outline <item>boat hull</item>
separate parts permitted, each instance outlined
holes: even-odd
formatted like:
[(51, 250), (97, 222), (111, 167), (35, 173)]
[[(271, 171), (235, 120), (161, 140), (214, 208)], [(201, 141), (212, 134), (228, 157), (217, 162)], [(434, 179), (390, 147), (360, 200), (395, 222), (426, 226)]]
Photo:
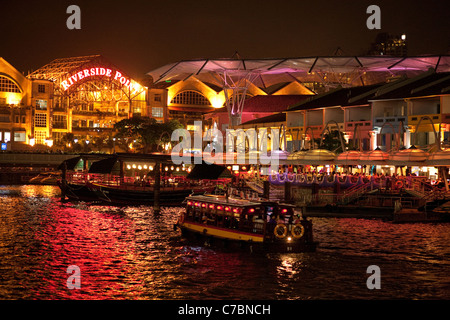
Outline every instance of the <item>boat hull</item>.
[(100, 200), (96, 193), (89, 184), (78, 184), (66, 182), (59, 181), (56, 182), (62, 192), (69, 200), (74, 201), (84, 201), (89, 202), (96, 201), (100, 201)]
[(249, 252), (258, 252), (265, 253), (269, 252), (286, 253), (315, 252), (317, 246), (317, 242), (311, 242), (300, 239), (300, 241), (289, 241), (285, 239), (279, 239), (267, 238), (260, 234), (234, 231), (224, 228), (214, 227), (198, 223), (187, 222), (183, 223), (178, 223), (175, 227), (181, 228), (182, 236), (201, 245), (210, 246), (233, 250), (237, 249)]
[[(96, 184), (93, 184), (97, 198), (102, 200), (104, 202), (113, 204), (130, 205), (134, 204), (147, 205), (154, 205), (154, 190), (137, 190), (127, 189)], [(207, 189), (197, 189), (187, 188), (183, 189), (172, 189), (160, 190), (160, 205), (169, 206), (177, 206), (182, 204), (186, 197), (193, 193), (202, 193), (209, 190)]]

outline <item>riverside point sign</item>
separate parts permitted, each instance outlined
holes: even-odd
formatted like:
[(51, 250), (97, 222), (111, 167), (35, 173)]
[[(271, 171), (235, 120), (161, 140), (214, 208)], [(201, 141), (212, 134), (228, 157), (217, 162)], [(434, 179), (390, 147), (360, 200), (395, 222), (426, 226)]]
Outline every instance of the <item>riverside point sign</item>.
[(92, 68), (87, 68), (79, 71), (75, 73), (67, 79), (61, 82), (61, 84), (65, 91), (82, 79), (88, 78), (96, 76), (101, 77), (106, 77), (110, 78), (113, 77), (113, 79), (119, 82), (124, 86), (128, 87), (132, 90), (132, 80), (122, 75), (123, 74), (119, 71), (108, 68), (100, 67), (94, 67)]

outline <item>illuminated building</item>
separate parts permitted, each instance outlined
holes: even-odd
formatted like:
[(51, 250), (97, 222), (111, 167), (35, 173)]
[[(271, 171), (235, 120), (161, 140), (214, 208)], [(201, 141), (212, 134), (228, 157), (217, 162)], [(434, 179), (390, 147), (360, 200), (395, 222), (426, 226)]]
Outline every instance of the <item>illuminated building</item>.
[(375, 42), (371, 46), (368, 53), (370, 55), (377, 55), (400, 56), (407, 56), (407, 49), (406, 34), (399, 35), (401, 36), (396, 35), (392, 35), (387, 33), (381, 33), (376, 36)]
[(114, 131), (114, 124), (121, 120), (135, 116), (148, 116), (146, 95), (148, 89), (132, 79), (124, 72), (99, 55), (86, 56), (57, 59), (33, 72), (27, 76), (40, 88), (45, 85), (45, 93), (49, 96), (41, 96), (40, 90), (36, 91), (36, 103), (32, 101), (31, 105), (34, 115), (34, 129), (30, 130), (36, 144), (42, 144), (44, 137), (56, 144), (61, 144), (64, 140), (64, 136), (68, 133), (73, 133), (75, 139), (86, 144), (98, 137), (104, 140), (111, 139)]
[(30, 134), (32, 130), (32, 110), (31, 105), (33, 91), (37, 94), (39, 89), (46, 84), (40, 83), (35, 85), (6, 61), (0, 57), (0, 141), (7, 144), (10, 150), (12, 144), (17, 144), (24, 145), (30, 143)]

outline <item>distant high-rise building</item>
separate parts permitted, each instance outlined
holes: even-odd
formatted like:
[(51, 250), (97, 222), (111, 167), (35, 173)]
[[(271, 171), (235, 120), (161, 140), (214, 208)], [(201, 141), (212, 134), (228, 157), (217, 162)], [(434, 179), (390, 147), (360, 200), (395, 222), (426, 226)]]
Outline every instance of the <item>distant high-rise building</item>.
[(402, 56), (407, 56), (407, 49), (406, 34), (398, 35), (394, 35), (386, 33), (381, 33), (377, 35), (368, 52), (368, 55), (379, 55)]

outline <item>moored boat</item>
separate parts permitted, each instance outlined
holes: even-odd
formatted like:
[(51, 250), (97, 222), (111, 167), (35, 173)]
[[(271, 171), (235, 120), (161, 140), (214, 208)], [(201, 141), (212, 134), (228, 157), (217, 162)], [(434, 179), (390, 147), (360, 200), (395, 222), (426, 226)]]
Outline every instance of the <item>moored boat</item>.
[(180, 216), (176, 226), (180, 228), (184, 236), (193, 236), (211, 245), (218, 244), (226, 247), (235, 246), (247, 249), (253, 252), (261, 251), (266, 252), (302, 252), (315, 251), (317, 244), (313, 239), (312, 222), (305, 217), (300, 210), (293, 205), (267, 201), (237, 199), (225, 195), (221, 196), (204, 194), (205, 195), (192, 195), (186, 198), (186, 209)]

